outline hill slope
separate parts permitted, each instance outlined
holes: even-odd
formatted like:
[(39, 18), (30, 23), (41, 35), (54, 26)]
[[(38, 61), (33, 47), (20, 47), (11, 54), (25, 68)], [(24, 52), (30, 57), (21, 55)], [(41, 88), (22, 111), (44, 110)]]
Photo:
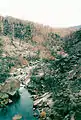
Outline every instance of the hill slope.
[[(75, 119), (80, 120), (81, 118), (81, 87), (80, 83), (81, 77), (81, 30), (76, 31), (78, 30), (74, 27), (74, 28), (59, 29), (55, 29), (45, 26), (36, 24), (32, 22), (15, 19), (11, 17), (0, 17), (0, 82), (2, 82), (6, 80), (10, 75), (11, 70), (18, 67), (24, 69), (25, 66), (29, 66), (32, 61), (36, 65), (35, 69), (32, 70), (31, 79), (29, 86), (27, 86), (30, 92), (35, 96), (35, 94), (40, 97), (41, 96), (45, 93), (49, 92), (52, 98), (54, 104), (53, 104), (51, 108), (47, 103), (44, 102), (41, 106), (41, 110), (43, 107), (46, 111), (49, 120), (70, 120)], [(40, 109), (40, 104), (39, 107)]]
[[(11, 17), (5, 17), (5, 18), (1, 16), (0, 19), (0, 30), (1, 34), (3, 37), (5, 44), (4, 43), (5, 48), (4, 51), (6, 48), (8, 55), (10, 52), (10, 55), (14, 55), (16, 51), (16, 55), (18, 52), (17, 48), (18, 49), (19, 49), (21, 53), (17, 54), (20, 55), (18, 54), (23, 54), (24, 50), (24, 48), (27, 52), (30, 51), (30, 55), (32, 51), (34, 54), (38, 53), (40, 58), (47, 58), (52, 59), (50, 58), (54, 59), (50, 52), (50, 49), (53, 42), (53, 45), (56, 49), (55, 53), (56, 52), (60, 49), (61, 49), (61, 45), (62, 45), (61, 41), (62, 37), (63, 37), (71, 33), (77, 29), (72, 28), (60, 29), (55, 29), (48, 26), (44, 26), (42, 25), (36, 24), (32, 22), (19, 20), (20, 19), (15, 19)], [(58, 36), (55, 36), (55, 34), (58, 35)], [(56, 47), (57, 45), (58, 47), (58, 48)], [(52, 52), (54, 51), (53, 49)], [(56, 37), (60, 37), (58, 38)], [(56, 40), (58, 39), (58, 41)], [(22, 50), (23, 48), (23, 52)], [(11, 52), (12, 51), (14, 52)]]

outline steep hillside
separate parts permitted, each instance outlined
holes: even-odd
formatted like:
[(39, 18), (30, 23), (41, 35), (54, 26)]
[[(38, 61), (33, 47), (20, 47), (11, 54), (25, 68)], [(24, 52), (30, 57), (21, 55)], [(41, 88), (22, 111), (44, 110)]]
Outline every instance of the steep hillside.
[[(33, 54), (38, 53), (40, 58), (47, 58), (52, 59), (50, 58), (54, 59), (50, 52), (50, 51), (50, 50), (52, 43), (55, 48), (56, 48), (55, 52), (56, 52), (61, 49), (62, 49), (62, 45), (61, 40), (63, 36), (67, 35), (76, 30), (77, 29), (72, 28), (60, 29), (54, 29), (47, 26), (43, 26), (43, 25), (36, 24), (32, 22), (19, 20), (20, 19), (15, 19), (11, 17), (0, 17), (0, 28), (1, 36), (2, 34), (4, 41), (5, 39), (5, 45), (6, 45), (5, 49), (7, 50), (8, 49), (7, 53), (8, 52), (14, 51), (12, 53), (13, 56), (15, 53), (15, 49), (17, 53), (17, 49), (18, 49), (23, 52), (21, 52), (23, 55), (24, 50), (22, 51), (23, 48), (27, 50), (28, 51), (35, 53)], [(51, 52), (54, 52), (54, 50), (51, 51)], [(58, 41), (56, 40), (59, 39)], [(11, 50), (10, 48), (11, 46)]]
[[(3, 72), (3, 76), (5, 74), (5, 75), (4, 79), (8, 76), (7, 71), (9, 74), (9, 71), (13, 65), (15, 66), (23, 64), (26, 65), (28, 65), (30, 60), (43, 59), (55, 60), (56, 55), (59, 51), (63, 51), (63, 42), (62, 40), (63, 36), (67, 35), (76, 30), (72, 28), (64, 29), (58, 29), (50, 28), (50, 27), (37, 24), (28, 21), (24, 21), (10, 17), (4, 17), (0, 16), (0, 50), (1, 58), (0, 58), (2, 62), (1, 65), (2, 65), (4, 61), (7, 66), (4, 70), (6, 69), (5, 73)], [(2, 66), (0, 70), (1, 72), (3, 66)], [(6, 64), (8, 63), (8, 60), (10, 65)], [(1, 80), (1, 82), (3, 78), (2, 76)]]
[[(24, 71), (24, 72), (19, 71), (18, 75), (22, 76), (23, 75), (25, 79), (23, 81), (21, 78), (20, 82), (22, 82), (26, 79), (29, 79), (29, 77), (31, 77), (31, 81), (30, 81), (29, 85), (25, 86), (33, 96), (34, 100), (36, 106), (38, 106), (41, 112), (43, 112), (46, 118), (46, 119), (51, 120), (80, 120), (81, 118), (81, 87), (80, 83), (81, 77), (81, 30), (77, 30), (75, 27), (63, 29), (57, 29), (51, 28), (47, 26), (40, 25), (32, 22), (19, 20), (20, 19), (15, 19), (11, 17), (0, 17), (0, 82), (4, 82), (6, 80), (10, 77), (11, 77), (11, 73), (13, 73), (14, 79), (17, 74), (12, 71), (14, 71), (18, 69)], [(27, 78), (26, 78), (28, 67), (33, 65), (35, 69), (32, 69), (32, 74), (29, 74), (28, 78)], [(42, 101), (42, 103), (36, 105), (37, 101)], [(20, 79), (19, 76), (18, 79)], [(42, 110), (43, 107), (43, 111)]]
[[(34, 90), (38, 91), (36, 95), (38, 95), (43, 94), (47, 92), (52, 93), (52, 97), (54, 102), (53, 106), (52, 104), (51, 112), (48, 103), (48, 99), (45, 103), (43, 100), (42, 105), (41, 105), (48, 114), (47, 115), (49, 118), (49, 120), (80, 120), (81, 118), (81, 30), (79, 30), (75, 32), (64, 38), (64, 50), (66, 54), (65, 54), (61, 52), (59, 53), (61, 54), (57, 54), (55, 61), (52, 60), (48, 61), (50, 60), (45, 61), (41, 61), (33, 71), (32, 74), (31, 80), (31, 84)], [(40, 105), (39, 103), (39, 108), (41, 108)], [(41, 73), (43, 74), (40, 74)]]

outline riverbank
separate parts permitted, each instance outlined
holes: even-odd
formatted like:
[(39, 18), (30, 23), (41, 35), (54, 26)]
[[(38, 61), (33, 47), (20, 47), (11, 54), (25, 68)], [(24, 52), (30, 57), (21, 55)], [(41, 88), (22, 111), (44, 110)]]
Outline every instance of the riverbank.
[(28, 89), (26, 89), (22, 87), (19, 89), (20, 97), (20, 98), (15, 100), (12, 104), (10, 104), (4, 108), (2, 109), (0, 109), (0, 120), (12, 120), (12, 118), (16, 115), (21, 115), (22, 116), (22, 120), (28, 119), (29, 120), (33, 120), (33, 108), (32, 110), (33, 106), (33, 99), (32, 101), (31, 96), (27, 90)]
[[(29, 81), (31, 82), (27, 83), (29, 84), (25, 86), (28, 90), (29, 91), (34, 102), (33, 103), (33, 109), (34, 111), (37, 110), (40, 112), (34, 112), (34, 116), (38, 116), (39, 118), (39, 120), (46, 119), (47, 120), (51, 120), (50, 116), (52, 116), (52, 108), (54, 103), (52, 97), (52, 93), (48, 92), (47, 93), (44, 89), (42, 90), (36, 88), (37, 86), (36, 84), (35, 87), (32, 83), (32, 80)], [(39, 77), (43, 77), (41, 76), (45, 75), (40, 72), (41, 73), (37, 76)], [(35, 68), (35, 66), (33, 70), (32, 68), (32, 72)], [(42, 85), (44, 88), (43, 84)]]
[[(21, 82), (20, 86), (26, 88), (29, 92), (31, 94), (30, 98), (31, 97), (33, 101), (33, 114), (35, 117), (35, 114), (40, 118), (38, 119), (42, 118), (42, 114), (44, 113), (42, 113), (43, 111), (46, 115), (46, 119), (49, 119), (50, 120), (49, 115), (51, 115), (51, 110), (53, 105), (52, 94), (48, 92), (44, 91), (43, 92), (43, 93), (39, 91), (35, 91), (37, 90), (33, 88), (31, 80), (32, 71), (36, 68), (34, 67), (37, 67), (38, 64), (36, 62), (35, 64), (26, 68), (22, 69), (18, 69), (18, 72), (22, 73), (22, 75), (18, 75), (17, 78), (19, 77), (19, 78)], [(40, 111), (36, 113), (35, 110), (36, 110)], [(41, 75), (43, 75), (42, 73)], [(36, 87), (35, 85), (34, 87)]]
[[(16, 71), (12, 71), (10, 74), (10, 77), (9, 78), (5, 83), (1, 84), (0, 91), (2, 91), (1, 100), (4, 96), (4, 98), (1, 102), (1, 105), (3, 105), (3, 102), (5, 106), (2, 106), (0, 114), (0, 119), (3, 120), (11, 120), (15, 115), (20, 114), (21, 114), (24, 119), (33, 120), (33, 100), (31, 99), (31, 95), (29, 94), (27, 89), (24, 87), (27, 86), (30, 81), (30, 72), (32, 68), (33, 67), (29, 66), (31, 67), (25, 66), (21, 67), (20, 69), (20, 67), (13, 69)], [(17, 90), (20, 96), (20, 97), (16, 99), (16, 97), (14, 95), (16, 94), (16, 90)], [(5, 112), (5, 110), (9, 111), (10, 111), (10, 113), (8, 112), (4, 113), (6, 115), (5, 116), (4, 118), (4, 115), (2, 114), (2, 110), (4, 110), (4, 111)], [(15, 80), (19, 81), (19, 85), (18, 86), (17, 82), (15, 82)], [(6, 92), (5, 95), (4, 94), (3, 96), (4, 92)], [(14, 86), (14, 82), (16, 83)], [(1, 89), (4, 88), (5, 88), (6, 89)], [(9, 95), (6, 94), (10, 93), (9, 94)], [(13, 99), (11, 98), (12, 96), (13, 98)], [(13, 79), (13, 83), (12, 81)], [(4, 87), (3, 86), (4, 84)], [(22, 110), (19, 110), (20, 109)]]
[[(29, 93), (33, 95), (31, 96), (34, 102), (33, 106), (33, 110), (37, 110), (38, 108), (39, 112), (39, 120), (46, 119), (47, 120), (51, 120), (50, 117), (50, 116), (52, 112), (51, 113), (52, 109), (54, 103), (52, 99), (51, 93), (48, 92), (40, 95), (41, 94), (34, 94), (36, 93), (32, 94), (31, 92)], [(34, 115), (36, 116), (38, 115), (35, 113)], [(35, 114), (36, 114), (36, 115), (35, 115)]]
[[(27, 97), (25, 93), (27, 91), (29, 91), (31, 95), (29, 95), (27, 99), (29, 99), (30, 96), (30, 102), (32, 97), (32, 108), (31, 106), (32, 112), (32, 116), (35, 116), (34, 120), (36, 118), (35, 114), (36, 114), (34, 107), (35, 108), (36, 106), (39, 112), (39, 115), (37, 112), (38, 117), (41, 117), (42, 119), (42, 116), (46, 117), (45, 116), (47, 117), (45, 118), (51, 120), (48, 118), (48, 114), (50, 113), (53, 102), (52, 100), (51, 93), (47, 92), (46, 93), (44, 92), (42, 93), (41, 91), (39, 95), (39, 91), (37, 91), (33, 88), (30, 88), (30, 86), (32, 86), (31, 82), (30, 78), (31, 80), (31, 75), (33, 68), (34, 70), (37, 65), (36, 62), (34, 65), (30, 66), (26, 66), (19, 68), (15, 69), (15, 71), (9, 74), (12, 76), (8, 79), (13, 79), (13, 80), (17, 79), (20, 83), (20, 90), (19, 88), (20, 94), (20, 99), (21, 99), (23, 95), (23, 99), (21, 101), (23, 100), (26, 104), (26, 101), (28, 100), (24, 99), (24, 97)], [(19, 111), (18, 113), (15, 113), (12, 117), (17, 114), (19, 113), (20, 115)], [(25, 91), (22, 93), (23, 88)], [(14, 103), (13, 103), (12, 106), (16, 104)], [(47, 114), (44, 116), (44, 115), (41, 114)], [(21, 115), (23, 116), (22, 112)], [(24, 112), (24, 109), (23, 110)]]

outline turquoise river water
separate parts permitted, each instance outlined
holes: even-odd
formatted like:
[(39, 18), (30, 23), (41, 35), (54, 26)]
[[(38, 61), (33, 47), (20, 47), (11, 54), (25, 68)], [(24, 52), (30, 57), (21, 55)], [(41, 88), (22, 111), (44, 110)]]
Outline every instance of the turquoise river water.
[(22, 119), (20, 120), (37, 120), (37, 119), (33, 117), (33, 101), (30, 96), (30, 95), (27, 90), (28, 89), (22, 88), (20, 88), (20, 99), (13, 103), (9, 105), (4, 109), (0, 109), (0, 120), (12, 120), (13, 116), (17, 114), (18, 114), (22, 115)]

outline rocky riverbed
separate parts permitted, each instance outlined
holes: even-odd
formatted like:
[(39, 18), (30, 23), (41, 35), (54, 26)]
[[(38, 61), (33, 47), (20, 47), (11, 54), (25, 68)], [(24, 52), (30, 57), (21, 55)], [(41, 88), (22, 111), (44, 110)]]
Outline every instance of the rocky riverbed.
[[(22, 88), (24, 89), (25, 87), (25, 91), (28, 90), (30, 92), (31, 96), (30, 96), (33, 100), (33, 104), (32, 108), (33, 112), (32, 114), (36, 117), (34, 118), (39, 117), (36, 119), (40, 118), (39, 119), (45, 118), (49, 120), (50, 120), (49, 115), (50, 113), (51, 115), (51, 109), (53, 105), (53, 101), (51, 95), (51, 93), (47, 92), (46, 93), (44, 92), (39, 94), (39, 91), (36, 91), (33, 87), (30, 80), (31, 75), (31, 71), (36, 67), (36, 65), (32, 65), (32, 66), (23, 67), (15, 69), (10, 73), (11, 77), (3, 84), (0, 85), (0, 90), (2, 93), (1, 95), (0, 93), (1, 98), (0, 96), (1, 104), (0, 102), (1, 106), (4, 106), (8, 104), (8, 103), (12, 103), (13, 101), (8, 97), (10, 96), (14, 96), (17, 92), (17, 91)], [(21, 93), (20, 97), (22, 95)], [(40, 112), (35, 112), (38, 111)]]
[[(29, 84), (30, 78), (30, 72), (32, 68), (30, 67), (32, 66), (28, 67), (24, 66), (26, 67), (22, 67), (20, 68), (14, 69), (14, 71), (10, 73), (11, 77), (3, 83), (0, 86), (0, 107), (2, 107), (2, 109), (1, 111), (0, 111), (0, 119), (7, 120), (11, 120), (12, 117), (13, 119), (14, 120), (14, 118), (16, 118), (15, 120), (18, 119), (19, 115), (22, 116), (22, 119), (28, 118), (28, 120), (33, 120), (33, 101), (30, 96), (30, 94), (29, 94), (27, 89), (23, 87), (27, 86), (28, 82)], [(1, 113), (3, 112), (1, 112), (3, 109), (6, 109), (7, 111), (5, 115), (5, 116)], [(16, 93), (19, 93), (20, 97), (21, 98), (17, 98), (17, 99), (15, 98), (19, 95)], [(11, 109), (13, 110), (9, 113), (8, 111), (11, 110)]]
[[(52, 97), (52, 93), (44, 91), (44, 88), (41, 92), (39, 89), (37, 90), (35, 85), (34, 87), (34, 83), (33, 85), (31, 80), (27, 86), (26, 86), (31, 95), (32, 98), (34, 102), (33, 107), (34, 112), (34, 116), (38, 116), (39, 118), (39, 120), (46, 119), (47, 120), (51, 120), (50, 116), (52, 116), (52, 108), (54, 103)], [(40, 70), (40, 72), (37, 76), (37, 77), (41, 77), (45, 74), (44, 73), (43, 74)], [(41, 83), (43, 87), (44, 87), (42, 83)]]

